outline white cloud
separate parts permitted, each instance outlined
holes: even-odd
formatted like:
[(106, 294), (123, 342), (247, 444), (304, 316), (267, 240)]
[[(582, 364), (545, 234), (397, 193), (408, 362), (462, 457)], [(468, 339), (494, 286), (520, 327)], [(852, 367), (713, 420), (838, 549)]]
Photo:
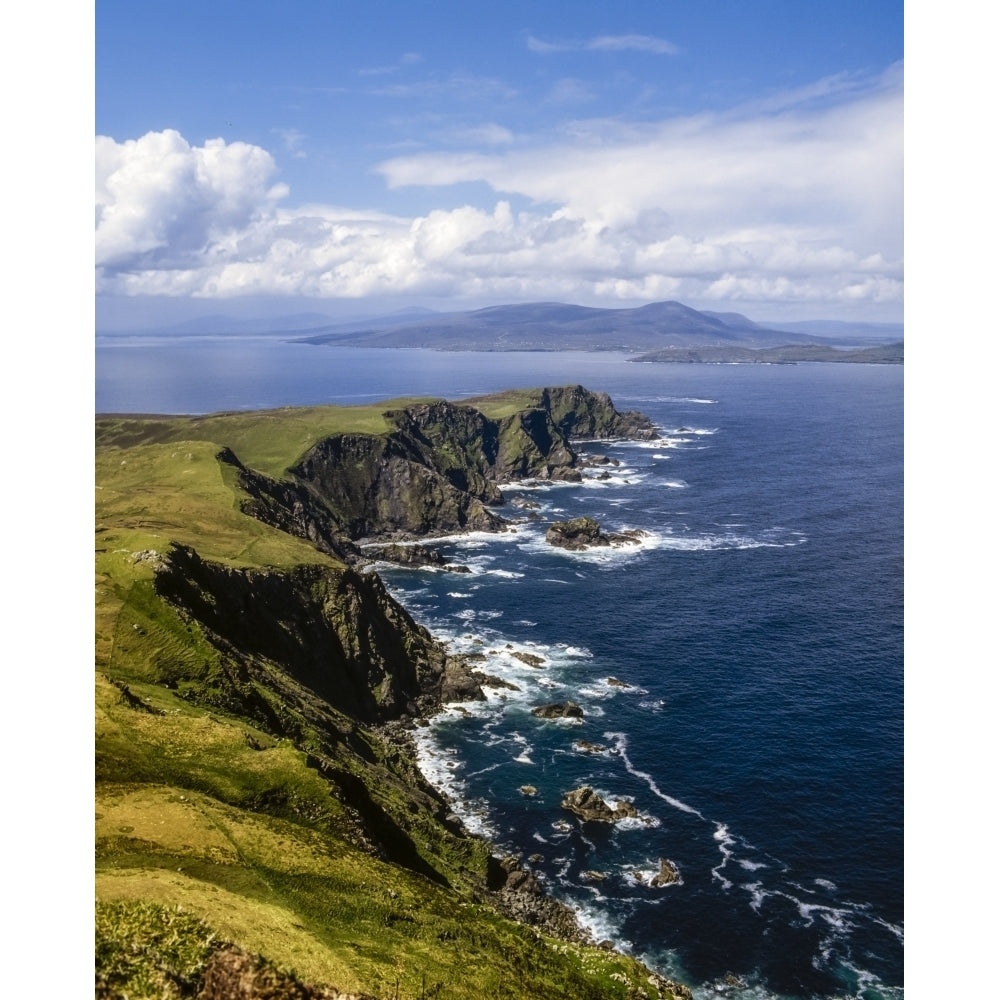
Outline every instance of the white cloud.
[(820, 232), (894, 254), (899, 252), (901, 234), (902, 124), (900, 92), (878, 92), (845, 104), (821, 110), (741, 118), (707, 115), (644, 126), (627, 126), (617, 138), (611, 131), (579, 141), (496, 154), (445, 155), (432, 153), (388, 160), (378, 167), (391, 187), (485, 181), (501, 195), (518, 193), (539, 202), (563, 205), (571, 214), (614, 226), (628, 222), (644, 209), (667, 210), (682, 231), (712, 233), (741, 224), (753, 225), (765, 221), (798, 224), (815, 238)]
[(573, 39), (550, 42), (539, 39), (529, 33), (526, 36), (526, 45), (530, 51), (543, 55), (561, 52), (582, 51), (635, 51), (661, 55), (675, 55), (681, 51), (679, 47), (667, 40), (653, 36), (637, 34), (613, 35), (603, 35), (588, 39)]
[(224, 234), (242, 231), (288, 193), (284, 185), (268, 186), (277, 167), (268, 151), (239, 141), (227, 145), (222, 139), (208, 140), (203, 147), (191, 147), (177, 131), (168, 130), (121, 143), (100, 135), (96, 141), (96, 262), (105, 268), (133, 267), (142, 260), (156, 267), (172, 267), (185, 260), (199, 261)]
[(626, 35), (608, 35), (596, 37), (585, 43), (584, 48), (597, 51), (638, 51), (656, 54), (670, 55), (679, 54), (680, 48), (667, 40), (651, 36), (635, 34)]
[[(288, 207), (270, 154), (257, 147), (214, 140), (193, 148), (176, 132), (153, 133), (125, 144), (98, 137), (98, 288), (109, 293), (223, 296), (263, 294), (353, 298), (399, 294), (452, 297), (455, 301), (561, 299), (585, 302), (672, 299), (704, 303), (801, 302), (821, 311), (843, 305), (902, 301), (901, 228), (901, 88), (881, 80), (863, 91), (853, 82), (848, 99), (816, 110), (774, 97), (783, 110), (709, 115), (650, 124), (584, 123), (567, 138), (529, 147), (523, 137), (510, 149), (507, 130), (489, 124), (477, 139), (495, 142), (492, 152), (398, 156), (378, 168), (392, 189), (484, 182), (496, 192), (491, 203), (433, 210), (411, 217), (314, 204)], [(821, 81), (812, 92), (828, 94), (838, 87)]]

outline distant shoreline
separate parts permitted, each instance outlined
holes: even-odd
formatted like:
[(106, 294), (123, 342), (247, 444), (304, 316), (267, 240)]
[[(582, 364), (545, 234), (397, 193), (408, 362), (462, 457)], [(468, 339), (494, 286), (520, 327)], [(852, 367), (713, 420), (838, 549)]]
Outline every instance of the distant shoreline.
[(791, 345), (779, 347), (756, 349), (729, 346), (690, 348), (668, 348), (630, 358), (629, 362), (664, 363), (748, 364), (848, 363), (863, 364), (903, 364), (903, 341), (894, 343), (863, 348), (835, 348), (822, 345)]

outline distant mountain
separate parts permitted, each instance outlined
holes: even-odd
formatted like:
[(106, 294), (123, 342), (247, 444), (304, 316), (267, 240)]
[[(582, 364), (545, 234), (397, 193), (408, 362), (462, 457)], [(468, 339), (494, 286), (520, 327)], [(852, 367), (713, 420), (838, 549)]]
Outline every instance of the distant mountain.
[(608, 309), (549, 302), (491, 307), (467, 312), (443, 313), (405, 322), (390, 317), (360, 325), (336, 324), (295, 340), (320, 345), (398, 348), (402, 347), (471, 351), (545, 351), (578, 350), (652, 351), (661, 349), (729, 345), (756, 348), (815, 343), (817, 336), (762, 326), (737, 313), (700, 312), (673, 300), (624, 309)]

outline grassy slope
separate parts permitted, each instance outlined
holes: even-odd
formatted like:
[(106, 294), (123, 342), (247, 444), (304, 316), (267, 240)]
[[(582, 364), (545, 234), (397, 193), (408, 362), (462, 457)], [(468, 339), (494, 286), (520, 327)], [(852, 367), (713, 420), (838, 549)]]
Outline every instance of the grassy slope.
[[(204, 708), (182, 696), (210, 682), (219, 653), (152, 591), (152, 561), (135, 554), (166, 550), (171, 541), (192, 545), (205, 557), (240, 566), (291, 566), (302, 562), (336, 564), (306, 544), (241, 514), (232, 474), (213, 457), (226, 444), (248, 463), (278, 474), (324, 432), (385, 428), (374, 408), (323, 408), (210, 417), (103, 421), (96, 470), (96, 735), (97, 895), (102, 904), (98, 946), (106, 964), (125, 954), (116, 933), (128, 926), (144, 927), (141, 904), (156, 904), (201, 918), (203, 931), (173, 928), (167, 936), (201, 954), (200, 934), (235, 943), (308, 980), (385, 997), (398, 996), (481, 997), (601, 997), (656, 996), (645, 970), (625, 957), (545, 939), (494, 914), (460, 873), (485, 869), (487, 845), (448, 836), (428, 818), (416, 817), (422, 851), (448, 877), (451, 887), (375, 857), (358, 842), (349, 803), (340, 802), (301, 750), (256, 728), (247, 720)], [(345, 746), (340, 764), (377, 788), (387, 809), (402, 816), (411, 805), (386, 776), (406, 773), (379, 739), (355, 730), (362, 757)], [(139, 973), (124, 986), (105, 986), (101, 996), (185, 996), (183, 981), (155, 969), (157, 949), (141, 930)], [(121, 441), (155, 441), (121, 448)]]
[(143, 443), (174, 443), (189, 439), (228, 445), (246, 465), (273, 477), (279, 477), (312, 445), (323, 437), (338, 433), (382, 434), (391, 429), (383, 415), (386, 410), (405, 407), (424, 400), (414, 397), (393, 400), (367, 406), (321, 406), (260, 411), (220, 413), (201, 417), (138, 417), (104, 416), (97, 419), (97, 447), (123, 447)]

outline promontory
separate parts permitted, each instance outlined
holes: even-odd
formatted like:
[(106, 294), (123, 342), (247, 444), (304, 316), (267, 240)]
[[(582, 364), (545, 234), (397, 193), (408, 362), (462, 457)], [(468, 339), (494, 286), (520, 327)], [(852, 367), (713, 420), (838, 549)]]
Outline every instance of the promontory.
[(655, 427), (639, 413), (619, 413), (606, 395), (572, 386), (511, 392), (462, 402), (410, 399), (369, 407), (313, 407), (190, 417), (107, 415), (96, 422), (96, 997), (294, 997), (580, 998), (689, 997), (690, 993), (623, 954), (601, 948), (516, 859), (494, 856), (490, 843), (468, 833), (448, 802), (418, 770), (409, 734), (447, 699), (482, 697), (477, 678), (395, 602), (371, 567), (365, 545), (378, 541), (380, 560), (400, 554), (394, 545), (467, 530), (506, 531), (503, 487), (520, 479), (571, 480), (582, 475), (574, 438), (655, 437)]

